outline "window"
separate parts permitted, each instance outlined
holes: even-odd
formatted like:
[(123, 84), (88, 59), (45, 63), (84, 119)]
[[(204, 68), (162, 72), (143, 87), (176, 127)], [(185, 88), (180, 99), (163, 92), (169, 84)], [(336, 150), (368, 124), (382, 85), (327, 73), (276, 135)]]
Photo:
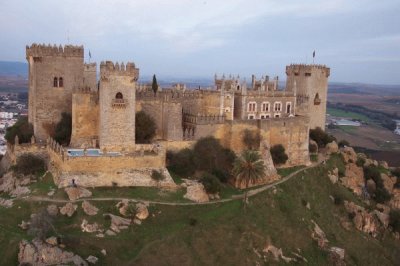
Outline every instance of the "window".
[(271, 116), (268, 114), (263, 114), (265, 115), (261, 115), (260, 118), (263, 119), (267, 119)]
[(320, 105), (321, 104), (321, 100), (318, 93), (315, 95), (314, 101), (314, 105)]
[(238, 92), (240, 89), (240, 85), (238, 85), (237, 88)]
[(63, 78), (61, 77), (59, 78), (58, 87), (63, 87)]
[(310, 77), (311, 75), (311, 73), (305, 73), (306, 78), (307, 77)]
[(251, 119), (255, 119), (255, 116), (254, 115), (250, 115), (249, 114), (248, 119), (253, 120)]
[(227, 113), (230, 112), (230, 108), (228, 107), (226, 108), (225, 109), (226, 114)]
[(269, 102), (264, 102), (262, 103), (262, 107), (261, 111), (264, 112), (269, 112), (270, 106)]
[(118, 92), (115, 97), (117, 99), (123, 99), (123, 94), (119, 92)]
[(290, 114), (291, 112), (291, 102), (287, 102), (286, 105), (286, 113)]
[(56, 77), (54, 77), (53, 83), (53, 87), (58, 87), (58, 78)]
[(282, 108), (282, 103), (280, 102), (275, 102), (274, 105), (274, 111), (276, 112), (280, 112)]
[(256, 102), (249, 102), (248, 105), (248, 112), (255, 112), (256, 110), (256, 104), (257, 106)]
[(279, 118), (280, 116), (280, 114), (275, 114), (274, 116), (275, 118)]

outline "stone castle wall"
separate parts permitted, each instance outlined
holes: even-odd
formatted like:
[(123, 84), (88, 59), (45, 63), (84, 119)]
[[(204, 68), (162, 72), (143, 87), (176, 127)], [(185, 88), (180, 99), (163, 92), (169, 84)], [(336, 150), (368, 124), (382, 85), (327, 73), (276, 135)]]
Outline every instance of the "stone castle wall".
[(92, 89), (92, 91), (97, 91), (97, 64), (95, 63), (87, 63), (89, 64), (84, 64), (84, 74), (83, 72), (84, 77), (83, 84), (84, 82), (84, 87), (87, 87)]
[(96, 147), (97, 145), (99, 133), (99, 112), (98, 95), (97, 91), (93, 92), (88, 88), (84, 88), (86, 89), (75, 90), (72, 99), (72, 130), (70, 146), (75, 148), (86, 147)]
[[(29, 64), (29, 122), (33, 124), (34, 129), (34, 133), (38, 141), (44, 141), (54, 129), (55, 124), (59, 122), (62, 112), (71, 113), (72, 99), (72, 89), (75, 87), (82, 87), (83, 83), (83, 47), (77, 46), (67, 46), (61, 47), (38, 45), (33, 44), (31, 47), (27, 46), (26, 51), (26, 57)], [(62, 78), (62, 82), (61, 86), (54, 86), (54, 78)]]

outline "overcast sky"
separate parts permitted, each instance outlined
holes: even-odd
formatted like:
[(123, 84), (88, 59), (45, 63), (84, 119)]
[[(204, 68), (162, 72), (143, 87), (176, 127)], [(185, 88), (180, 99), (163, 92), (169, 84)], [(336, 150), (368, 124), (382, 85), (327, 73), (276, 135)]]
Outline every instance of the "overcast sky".
[(0, 0), (0, 60), (25, 61), (25, 45), (30, 43), (81, 44), (85, 45), (85, 56), (88, 61), (88, 50), (92, 55), (92, 61), (110, 60), (115, 61), (134, 61), (144, 76), (156, 73), (158, 77), (213, 77), (214, 73), (239, 74), (248, 78), (253, 73), (257, 75), (267, 74), (271, 76), (278, 75), (285, 80), (285, 65), (292, 63), (312, 63), (312, 51), (316, 51), (315, 63), (331, 66), (331, 81), (376, 83), (383, 84), (400, 84), (400, 0), (331, 0), (327, 1), (305, 0), (135, 0), (92, 1), (86, 0), (41, 1), (29, 0)]

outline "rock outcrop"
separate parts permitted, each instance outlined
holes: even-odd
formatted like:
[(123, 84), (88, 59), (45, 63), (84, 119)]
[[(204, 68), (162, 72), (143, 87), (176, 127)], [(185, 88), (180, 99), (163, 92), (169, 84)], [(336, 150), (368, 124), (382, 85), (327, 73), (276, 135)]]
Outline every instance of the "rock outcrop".
[(326, 154), (329, 154), (338, 153), (339, 149), (338, 144), (337, 145), (336, 141), (333, 141), (331, 142), (327, 144), (326, 143), (325, 149), (326, 147)]
[(68, 215), (66, 216), (71, 217), (75, 212), (78, 206), (74, 204), (70, 203), (67, 203), (65, 206), (61, 207), (60, 208), (60, 213), (63, 215)]
[(325, 233), (323, 231), (318, 225), (318, 224), (313, 221), (311, 222), (314, 224), (314, 228), (313, 231), (311, 235), (312, 239), (314, 239), (318, 244), (319, 248), (323, 249), (327, 249), (328, 243), (329, 242), (326, 237)]
[(111, 221), (110, 229), (115, 232), (118, 233), (122, 230), (128, 229), (129, 225), (131, 225), (131, 220), (118, 216), (111, 214), (105, 214), (102, 216), (108, 217), (112, 220)]
[(362, 188), (365, 184), (364, 177), (363, 168), (359, 167), (354, 163), (349, 163), (346, 165), (345, 176), (341, 178), (341, 182), (343, 186), (350, 188), (356, 195), (361, 196), (362, 194)]
[(333, 184), (337, 183), (339, 179), (339, 175), (338, 173), (339, 171), (337, 167), (331, 172), (329, 170), (328, 175), (328, 176), (330, 180)]
[(343, 156), (345, 162), (348, 163), (355, 163), (357, 160), (357, 155), (352, 147), (345, 147), (341, 149), (341, 153)]
[(76, 255), (71, 252), (65, 251), (56, 246), (45, 243), (40, 240), (35, 239), (31, 243), (25, 240), (22, 240), (19, 245), (18, 262), (21, 264), (37, 266), (52, 265), (75, 265), (84, 266), (88, 265), (86, 261), (81, 258), (80, 256)]
[(92, 205), (92, 204), (85, 200), (84, 202), (83, 200), (82, 207), (83, 210), (87, 215), (92, 216), (97, 214), (99, 209), (96, 207)]
[(94, 233), (95, 232), (101, 232), (103, 231), (97, 223), (90, 224), (86, 219), (83, 219), (81, 226), (82, 232)]
[(374, 214), (374, 212), (368, 213), (370, 212), (366, 211), (364, 207), (359, 206), (352, 202), (344, 201), (344, 205), (348, 213), (350, 213), (353, 217), (353, 222), (357, 230), (367, 233), (375, 237), (378, 235), (378, 232), (380, 225), (378, 218)]
[(120, 214), (124, 216), (129, 216), (129, 201), (127, 199), (123, 199), (122, 201), (117, 203), (116, 208), (118, 208)]
[(68, 196), (71, 201), (73, 201), (82, 198), (91, 197), (92, 195), (92, 193), (88, 190), (82, 187), (68, 187), (64, 189)]
[(202, 202), (208, 202), (209, 200), (208, 194), (207, 194), (203, 185), (203, 184), (200, 183), (195, 181), (189, 180), (184, 180), (185, 183), (187, 187), (187, 193), (183, 197), (192, 201), (201, 203)]
[(138, 203), (137, 205), (136, 203), (136, 213), (135, 217), (141, 220), (144, 220), (148, 218), (149, 214), (149, 212), (146, 204), (142, 203)]
[(0, 198), (0, 205), (1, 207), (10, 208), (13, 206), (13, 200), (9, 199), (6, 199)]

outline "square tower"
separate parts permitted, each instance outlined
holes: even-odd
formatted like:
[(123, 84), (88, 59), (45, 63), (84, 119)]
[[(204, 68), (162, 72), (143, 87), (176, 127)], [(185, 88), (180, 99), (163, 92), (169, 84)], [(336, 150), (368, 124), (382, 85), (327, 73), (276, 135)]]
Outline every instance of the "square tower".
[(44, 141), (53, 133), (55, 126), (60, 120), (62, 112), (71, 113), (72, 105), (72, 92), (73, 88), (82, 87), (83, 84), (84, 50), (83, 46), (74, 46), (70, 45), (60, 46), (56, 46), (32, 44), (31, 46), (26, 46), (26, 56), (29, 66), (29, 98), (28, 103), (29, 107), (28, 120), (33, 125), (35, 137), (40, 141)]
[(99, 133), (99, 147), (108, 151), (133, 152), (135, 148), (135, 94), (136, 84), (139, 74), (139, 69), (135, 68), (135, 63), (120, 64), (108, 61), (100, 64), (100, 78), (99, 101), (100, 114)]

